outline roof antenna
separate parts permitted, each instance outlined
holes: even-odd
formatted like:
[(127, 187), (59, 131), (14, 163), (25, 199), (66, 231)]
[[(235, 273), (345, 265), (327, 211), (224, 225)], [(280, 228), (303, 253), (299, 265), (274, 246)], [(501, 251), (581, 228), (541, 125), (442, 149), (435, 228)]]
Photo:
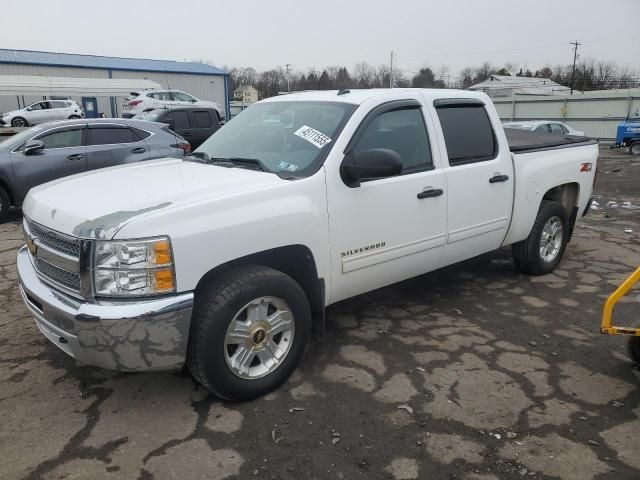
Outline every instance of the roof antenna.
[(351, 93), (349, 89), (342, 89), (340, 90), (339, 90), (337, 94), (338, 96), (346, 94)]

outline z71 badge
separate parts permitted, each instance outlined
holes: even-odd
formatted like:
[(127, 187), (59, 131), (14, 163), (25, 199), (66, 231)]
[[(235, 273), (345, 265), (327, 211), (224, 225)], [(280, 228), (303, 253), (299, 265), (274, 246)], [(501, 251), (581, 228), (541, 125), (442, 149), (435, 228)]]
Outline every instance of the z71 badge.
[(357, 248), (340, 253), (342, 258), (361, 253), (366, 253), (366, 252), (382, 248), (384, 248), (387, 242), (382, 242), (373, 244), (362, 247)]

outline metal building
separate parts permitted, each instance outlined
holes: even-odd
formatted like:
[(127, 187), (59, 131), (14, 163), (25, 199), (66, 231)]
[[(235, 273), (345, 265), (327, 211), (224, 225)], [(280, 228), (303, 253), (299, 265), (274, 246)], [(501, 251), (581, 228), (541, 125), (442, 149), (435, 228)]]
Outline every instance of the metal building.
[(597, 138), (605, 142), (615, 139), (617, 125), (629, 118), (640, 118), (640, 89), (589, 91), (572, 95), (514, 95), (510, 98), (493, 98), (493, 102), (502, 121), (553, 120), (564, 122), (576, 129), (584, 132), (589, 136)]
[(215, 101), (225, 107), (227, 118), (229, 118), (228, 74), (219, 68), (204, 63), (99, 56), (35, 51), (0, 49), (0, 75), (44, 77), (64, 77), (70, 80), (82, 78), (103, 79), (103, 92), (87, 93), (85, 88), (77, 95), (71, 95), (67, 92), (58, 92), (50, 89), (47, 94), (36, 94), (27, 90), (24, 94), (10, 95), (0, 94), (0, 111), (8, 111), (23, 107), (39, 100), (70, 97), (85, 107), (95, 107), (95, 115), (102, 113), (111, 117), (118, 117), (122, 112), (125, 96), (105, 96), (104, 92), (109, 91), (109, 79), (120, 80), (129, 80), (131, 84), (151, 85), (155, 83), (164, 88), (172, 88), (182, 90), (204, 100)]

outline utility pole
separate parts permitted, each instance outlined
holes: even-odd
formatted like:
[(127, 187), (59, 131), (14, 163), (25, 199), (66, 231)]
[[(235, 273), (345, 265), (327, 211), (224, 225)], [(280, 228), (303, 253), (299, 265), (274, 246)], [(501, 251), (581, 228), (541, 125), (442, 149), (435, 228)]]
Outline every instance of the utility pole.
[(571, 80), (571, 89), (570, 94), (573, 95), (574, 85), (575, 67), (576, 69), (577, 52), (578, 46), (582, 44), (577, 40), (574, 42), (570, 42), (571, 45), (574, 45), (574, 54), (572, 71)]
[(291, 64), (286, 64), (285, 67), (286, 67), (287, 79), (287, 91), (290, 92), (290, 70)]
[(389, 88), (393, 88), (393, 59), (394, 55), (393, 51), (391, 51), (390, 58), (390, 65), (389, 84)]

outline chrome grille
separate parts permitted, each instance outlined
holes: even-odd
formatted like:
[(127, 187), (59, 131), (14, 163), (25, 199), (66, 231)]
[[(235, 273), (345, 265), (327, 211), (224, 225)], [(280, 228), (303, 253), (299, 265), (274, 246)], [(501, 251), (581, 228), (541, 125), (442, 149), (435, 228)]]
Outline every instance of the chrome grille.
[(57, 251), (79, 258), (80, 254), (80, 244), (78, 240), (74, 240), (62, 238), (62, 236), (40, 226), (32, 222), (27, 219), (26, 221), (28, 229), (31, 233), (32, 237), (37, 238), (42, 243)]
[(79, 274), (69, 272), (51, 264), (41, 259), (36, 257), (35, 262), (36, 270), (46, 277), (59, 284), (65, 287), (76, 291), (80, 291), (80, 278)]

